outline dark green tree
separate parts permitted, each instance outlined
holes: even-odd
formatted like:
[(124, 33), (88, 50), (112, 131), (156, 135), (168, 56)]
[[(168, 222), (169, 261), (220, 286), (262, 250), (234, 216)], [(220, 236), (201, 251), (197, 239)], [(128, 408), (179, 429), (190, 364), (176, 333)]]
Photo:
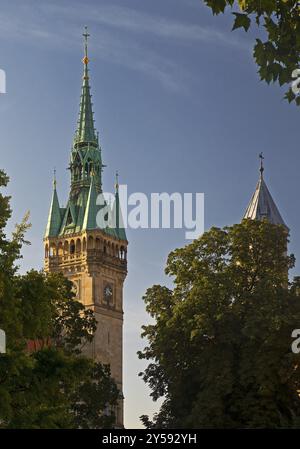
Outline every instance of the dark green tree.
[[(5, 231), (6, 224), (11, 215), (9, 203), (10, 198), (0, 193), (0, 328), (6, 332), (7, 342), (7, 354), (0, 354), (0, 428), (111, 428), (115, 422), (114, 410), (120, 397), (119, 391), (111, 377), (109, 367), (97, 363), (83, 355), (84, 346), (93, 339), (93, 334), (96, 328), (96, 322), (92, 311), (85, 309), (83, 305), (75, 300), (72, 290), (72, 283), (60, 274), (47, 274), (33, 270), (24, 275), (19, 275), (17, 263), (22, 246), (25, 242), (24, 236), (28, 225), (27, 216), (15, 230), (11, 239), (7, 238)], [(0, 188), (6, 186), (9, 178), (0, 170)]]
[(149, 344), (139, 354), (139, 358), (149, 360), (149, 365), (141, 375), (151, 389), (153, 399), (164, 398), (163, 404), (151, 422), (147, 415), (140, 417), (146, 427), (171, 428), (233, 427), (237, 428), (262, 427), (293, 427), (299, 423), (300, 411), (300, 400), (297, 392), (300, 388), (300, 356), (291, 351), (292, 331), (300, 326), (300, 304), (299, 281), (288, 284), (288, 270), (294, 265), (294, 258), (286, 254), (287, 232), (283, 227), (263, 221), (245, 220), (240, 224), (222, 229), (213, 228), (189, 245), (170, 254), (167, 263), (166, 272), (175, 281), (173, 290), (157, 284), (148, 289), (144, 297), (146, 308), (155, 323), (143, 327), (143, 337), (147, 338)]
[(281, 86), (289, 84), (289, 88), (285, 95), (289, 102), (296, 101), (297, 105), (300, 105), (300, 96), (296, 96), (291, 89), (291, 84), (293, 80), (292, 75), (294, 70), (300, 68), (300, 6), (299, 1), (292, 0), (204, 0), (204, 3), (212, 9), (213, 14), (224, 13), (227, 7), (236, 9), (233, 13), (234, 17), (233, 29), (242, 28), (246, 31), (253, 29), (258, 25), (258, 29), (263, 28), (266, 36), (263, 41), (257, 37), (253, 55), (259, 68), (260, 78), (268, 83), (274, 82), (278, 82)]

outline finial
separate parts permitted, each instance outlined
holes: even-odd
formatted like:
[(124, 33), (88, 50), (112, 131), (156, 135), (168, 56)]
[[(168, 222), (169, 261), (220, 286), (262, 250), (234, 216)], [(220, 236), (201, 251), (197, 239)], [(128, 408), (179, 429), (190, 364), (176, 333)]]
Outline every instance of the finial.
[(119, 185), (119, 175), (118, 171), (116, 171), (115, 178), (115, 188), (118, 193)]
[(263, 175), (264, 169), (263, 162), (264, 158), (263, 153), (262, 151), (259, 155), (260, 161), (260, 168), (261, 178)]
[(54, 168), (53, 173), (53, 187), (55, 190), (57, 185), (56, 176), (56, 168)]
[(85, 26), (85, 32), (83, 33), (84, 41), (84, 58), (82, 60), (83, 64), (86, 65), (87, 65), (89, 61), (88, 54), (88, 39), (90, 35), (88, 32), (87, 26)]

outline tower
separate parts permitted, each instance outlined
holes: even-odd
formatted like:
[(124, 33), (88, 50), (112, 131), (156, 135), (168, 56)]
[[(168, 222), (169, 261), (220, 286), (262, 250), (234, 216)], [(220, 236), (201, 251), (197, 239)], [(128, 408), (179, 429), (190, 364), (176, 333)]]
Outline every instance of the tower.
[[(115, 196), (113, 208), (116, 218), (114, 227), (107, 225), (99, 227), (98, 218), (103, 206), (98, 204), (97, 198), (103, 199), (102, 190), (102, 172), (103, 168), (99, 136), (95, 131), (89, 81), (88, 34), (85, 29), (84, 42), (83, 73), (79, 117), (71, 151), (69, 168), (71, 176), (70, 192), (66, 207), (60, 207), (56, 187), (56, 179), (54, 175), (52, 199), (44, 238), (45, 258), (45, 271), (52, 272), (60, 271), (73, 282), (76, 297), (84, 306), (93, 310), (98, 324), (94, 339), (86, 351), (87, 355), (103, 363), (110, 365), (112, 375), (122, 393), (123, 285), (127, 272), (127, 240), (124, 228), (121, 227), (121, 213), (120, 209), (117, 176), (115, 188)], [(118, 428), (123, 426), (123, 405), (122, 400), (116, 412)], [(107, 211), (110, 205), (104, 203)]]
[(264, 172), (264, 167), (263, 162), (264, 158), (262, 153), (260, 153), (260, 174), (258, 182), (255, 191), (252, 196), (243, 218), (245, 219), (249, 218), (255, 220), (260, 220), (267, 219), (270, 223), (274, 224), (283, 225), (288, 231), (288, 228), (285, 223), (272, 197), (264, 180), (263, 174)]

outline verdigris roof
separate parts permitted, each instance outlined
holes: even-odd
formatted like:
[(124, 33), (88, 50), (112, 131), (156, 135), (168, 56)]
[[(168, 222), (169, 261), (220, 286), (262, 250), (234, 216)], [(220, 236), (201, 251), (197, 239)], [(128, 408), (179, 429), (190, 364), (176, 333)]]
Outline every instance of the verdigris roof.
[(102, 206), (97, 204), (97, 197), (102, 194), (102, 173), (103, 167), (98, 136), (95, 130), (89, 81), (89, 74), (88, 65), (89, 61), (87, 53), (87, 40), (88, 34), (86, 30), (85, 35), (85, 50), (84, 57), (82, 61), (84, 65), (82, 87), (80, 105), (79, 118), (71, 152), (70, 168), (71, 176), (71, 188), (67, 204), (65, 208), (60, 208), (56, 190), (56, 181), (54, 181), (54, 188), (45, 235), (45, 237), (55, 237), (75, 234), (83, 231), (100, 229), (108, 235), (122, 240), (126, 240), (125, 230), (119, 228), (119, 216), (120, 218), (118, 192), (116, 192), (114, 209), (118, 210), (116, 226), (105, 226), (101, 227), (97, 221), (97, 216)]
[(53, 191), (47, 223), (45, 233), (45, 237), (52, 237), (57, 235), (60, 229), (61, 223), (61, 217), (62, 219), (61, 210), (59, 204), (56, 188), (56, 182), (54, 179), (54, 186)]

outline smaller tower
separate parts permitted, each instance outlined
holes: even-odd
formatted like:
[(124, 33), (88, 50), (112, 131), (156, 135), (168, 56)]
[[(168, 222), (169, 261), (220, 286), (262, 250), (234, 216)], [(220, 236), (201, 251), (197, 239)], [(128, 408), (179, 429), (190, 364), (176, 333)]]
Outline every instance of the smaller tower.
[(264, 158), (263, 153), (259, 153), (260, 163), (260, 174), (258, 182), (255, 191), (252, 196), (243, 218), (245, 219), (262, 220), (267, 219), (270, 223), (275, 224), (282, 224), (288, 231), (288, 228), (285, 223), (272, 197), (264, 180), (263, 174), (264, 172), (264, 166), (263, 162)]
[(50, 237), (54, 237), (58, 235), (60, 229), (62, 217), (56, 188), (57, 185), (56, 180), (56, 170), (54, 170), (53, 183), (53, 190), (48, 219), (46, 230), (45, 234)]

